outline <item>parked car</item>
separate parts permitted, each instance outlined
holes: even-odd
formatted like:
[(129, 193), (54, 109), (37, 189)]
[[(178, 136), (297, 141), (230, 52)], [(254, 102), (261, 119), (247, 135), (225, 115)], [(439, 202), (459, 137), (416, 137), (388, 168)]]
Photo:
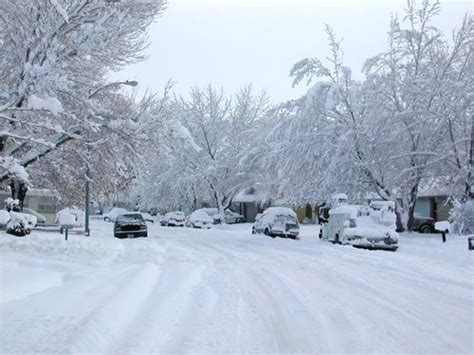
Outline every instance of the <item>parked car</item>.
[(33, 210), (29, 208), (23, 208), (23, 213), (26, 214), (30, 215), (35, 216), (37, 221), (36, 224), (39, 225), (43, 225), (47, 223), (46, 217)]
[(189, 217), (187, 222), (187, 226), (195, 228), (211, 228), (214, 222), (213, 218), (210, 217), (208, 213), (207, 213), (201, 209), (194, 211)]
[(289, 208), (283, 207), (270, 207), (257, 217), (252, 229), (252, 234), (263, 233), (268, 236), (275, 237), (277, 236), (297, 239), (299, 234), (299, 225), (296, 213)]
[(37, 220), (37, 217), (31, 214), (23, 213), (21, 213), (22, 217), (26, 220), (29, 230), (28, 234), (38, 223)]
[(225, 209), (225, 221), (227, 224), (242, 223), (244, 222), (244, 216), (240, 214), (227, 209), (226, 211)]
[(335, 208), (330, 209), (328, 222), (324, 223), (320, 233), (320, 238), (336, 244), (347, 244), (357, 248), (376, 249), (395, 251), (398, 249), (398, 242), (399, 238), (395, 226), (396, 219), (394, 211), (394, 203), (390, 201), (386, 201), (374, 205), (370, 204), (369, 214), (361, 213), (361, 206), (356, 205), (342, 204)]
[(146, 222), (154, 223), (154, 219), (152, 215), (146, 212), (139, 212), (143, 217)]
[[(414, 218), (412, 230), (421, 233), (435, 233), (435, 221), (433, 218), (420, 215), (419, 213), (414, 213)], [(374, 210), (379, 210), (388, 203), (394, 203), (389, 201), (372, 201), (370, 204), (370, 208)]]
[(415, 212), (414, 217), (413, 230), (418, 232), (421, 233), (435, 233), (435, 220), (432, 218), (423, 216)]
[(209, 215), (213, 220), (213, 224), (221, 224), (222, 222), (222, 218), (217, 208), (202, 208), (201, 211), (203, 211)]
[(129, 212), (129, 211), (123, 208), (119, 208), (115, 207), (108, 212), (103, 215), (103, 218), (105, 222), (115, 222), (118, 216)]
[(175, 226), (184, 227), (185, 223), (185, 216), (184, 212), (178, 211), (173, 211), (175, 212), (170, 212), (166, 213), (164, 217), (161, 219), (160, 224), (163, 226)]
[(114, 228), (114, 236), (117, 238), (127, 238), (148, 237), (148, 234), (146, 222), (141, 213), (137, 212), (128, 212), (117, 216), (115, 221)]

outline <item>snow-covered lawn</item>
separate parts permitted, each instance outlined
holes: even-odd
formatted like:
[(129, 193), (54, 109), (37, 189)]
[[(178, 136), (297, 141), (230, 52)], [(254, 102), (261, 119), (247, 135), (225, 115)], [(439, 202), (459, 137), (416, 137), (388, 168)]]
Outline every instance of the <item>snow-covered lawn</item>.
[(468, 252), (466, 238), (452, 237), (443, 246), (440, 235), (402, 235), (398, 252), (360, 250), (319, 241), (316, 226), (303, 226), (301, 241), (250, 235), (250, 225), (221, 226), (208, 230), (151, 226), (148, 239), (118, 240), (112, 237), (112, 224), (94, 220), (91, 239), (72, 234), (66, 243), (59, 233), (35, 231), (28, 237), (22, 239), (0, 233), (0, 353), (23, 352), (62, 353), (74, 352), (103, 353), (168, 352), (298, 352), (315, 353), (326, 352), (439, 353), (473, 353), (474, 293), (474, 252)]

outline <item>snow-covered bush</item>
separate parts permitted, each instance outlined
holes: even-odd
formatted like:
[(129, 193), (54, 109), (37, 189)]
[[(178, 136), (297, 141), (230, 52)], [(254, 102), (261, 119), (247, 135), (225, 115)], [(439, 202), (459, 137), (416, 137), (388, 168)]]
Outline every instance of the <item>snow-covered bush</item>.
[(28, 223), (27, 219), (26, 219), (24, 214), (12, 211), (10, 213), (10, 219), (7, 224), (6, 231), (9, 235), (10, 234), (17, 236), (24, 236), (30, 233), (31, 232), (31, 228)]
[(474, 234), (474, 200), (469, 200), (464, 203), (458, 201), (454, 201), (454, 205), (451, 211), (450, 218), (452, 222), (453, 232), (460, 234)]
[(7, 198), (5, 201), (5, 207), (8, 212), (12, 211), (16, 212), (20, 212), (20, 204), (18, 199)]

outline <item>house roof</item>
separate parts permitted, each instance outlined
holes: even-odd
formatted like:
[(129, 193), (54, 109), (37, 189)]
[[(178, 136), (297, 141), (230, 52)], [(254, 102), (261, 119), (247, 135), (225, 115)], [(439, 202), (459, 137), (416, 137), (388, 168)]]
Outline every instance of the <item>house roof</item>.
[(266, 195), (261, 191), (252, 187), (240, 191), (233, 199), (233, 202), (240, 203), (262, 202), (266, 200), (267, 200)]

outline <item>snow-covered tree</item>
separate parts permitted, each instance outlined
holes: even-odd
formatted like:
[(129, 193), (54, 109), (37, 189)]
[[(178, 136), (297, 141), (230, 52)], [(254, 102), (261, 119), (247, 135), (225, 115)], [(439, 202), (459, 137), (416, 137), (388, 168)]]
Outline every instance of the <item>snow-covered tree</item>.
[(89, 146), (96, 136), (103, 137), (111, 131), (124, 133), (127, 125), (135, 125), (131, 117), (113, 117), (113, 100), (103, 100), (106, 90), (117, 89), (116, 85), (107, 84), (107, 76), (110, 71), (143, 59), (143, 50), (147, 44), (144, 31), (162, 11), (165, 1), (113, 0), (40, 0), (24, 1), (6, 0), (0, 2), (0, 41), (2, 49), (0, 53), (0, 115), (1, 121), (0, 144), (0, 180), (10, 182), (15, 199), (20, 191), (24, 191), (28, 179), (24, 168), (51, 154), (67, 143), (74, 141), (76, 151), (83, 155), (90, 151)]
[[(327, 28), (331, 53), (327, 64), (316, 58), (305, 59), (295, 64), (290, 73), (295, 82), (319, 80), (281, 122), (269, 137), (275, 147), (273, 151), (285, 197), (288, 201), (322, 203), (327, 197), (327, 193), (345, 191), (354, 196), (362, 196), (367, 192), (373, 192), (385, 200), (392, 200), (396, 203), (398, 227), (412, 229), (415, 203), (422, 180), (444, 177), (455, 186), (464, 185), (466, 192), (469, 173), (469, 137), (472, 120), (472, 39), (473, 24), (472, 17), (467, 16), (460, 27), (453, 33), (452, 41), (446, 40), (432, 22), (440, 10), (439, 3), (426, 1), (418, 8), (409, 0), (404, 20), (392, 19), (388, 36), (388, 50), (366, 61), (364, 68), (365, 79), (357, 83), (351, 77), (351, 70), (343, 65), (341, 45), (331, 29)], [(454, 169), (446, 168), (448, 163), (456, 165)]]
[(250, 185), (252, 180), (245, 165), (240, 162), (245, 160), (247, 152), (254, 147), (256, 135), (261, 134), (258, 128), (260, 121), (264, 120), (269, 107), (268, 99), (265, 93), (255, 95), (251, 86), (244, 87), (232, 98), (225, 95), (223, 91), (209, 86), (205, 89), (193, 88), (189, 98), (178, 97), (169, 106), (169, 118), (161, 135), (161, 142), (169, 142), (148, 153), (158, 158), (151, 162), (144, 177), (137, 180), (135, 188), (135, 195), (153, 197), (157, 206), (166, 209), (180, 208), (187, 209), (195, 209), (198, 202), (207, 201), (219, 208), (222, 213), (232, 202), (233, 197), (242, 189)]

